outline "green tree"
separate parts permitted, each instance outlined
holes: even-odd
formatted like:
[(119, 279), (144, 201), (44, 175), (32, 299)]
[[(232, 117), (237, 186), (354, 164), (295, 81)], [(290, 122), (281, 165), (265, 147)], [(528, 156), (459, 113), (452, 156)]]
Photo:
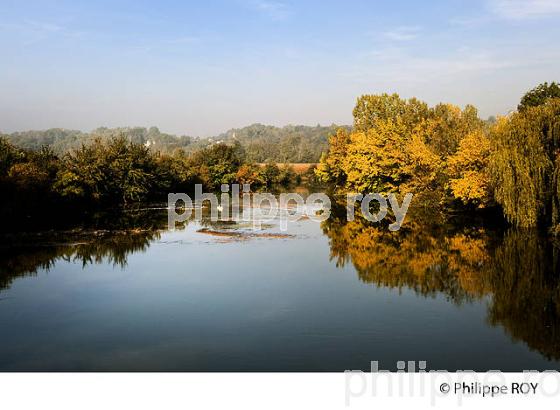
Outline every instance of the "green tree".
[(194, 153), (188, 161), (188, 166), (194, 167), (204, 185), (209, 189), (218, 189), (221, 184), (230, 184), (235, 182), (237, 173), (242, 163), (238, 146), (231, 146), (227, 144), (220, 143)]
[(12, 165), (23, 160), (24, 158), (24, 153), (13, 145), (4, 137), (0, 137), (0, 176), (6, 176)]
[(155, 174), (156, 164), (153, 157), (145, 146), (130, 142), (122, 135), (105, 143), (98, 138), (93, 144), (82, 147), (64, 158), (64, 167), (60, 170), (55, 187), (62, 196), (105, 204), (126, 204), (132, 202), (145, 200), (155, 184)]
[(553, 98), (560, 98), (560, 86), (557, 82), (548, 83), (546, 82), (539, 85), (528, 92), (523, 96), (519, 105), (518, 106), (518, 111), (523, 111), (530, 107), (534, 107), (539, 106), (545, 103), (548, 99)]
[(490, 158), (490, 170), (495, 188), (495, 198), (502, 207), (505, 215), (510, 222), (518, 226), (527, 227), (542, 225), (550, 227), (558, 226), (559, 221), (559, 210), (560, 186), (559, 182), (560, 164), (560, 99), (550, 99), (540, 106), (527, 108), (506, 118), (501, 118), (492, 131), (493, 152)]

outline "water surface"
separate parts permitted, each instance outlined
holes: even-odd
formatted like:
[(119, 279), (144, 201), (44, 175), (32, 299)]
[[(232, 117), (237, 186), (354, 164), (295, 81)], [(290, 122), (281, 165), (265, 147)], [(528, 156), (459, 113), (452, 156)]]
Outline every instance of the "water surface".
[(370, 361), (377, 360), (383, 369), (396, 370), (397, 360), (427, 361), (428, 369), (456, 369), (487, 370), (560, 369), (560, 292), (558, 272), (558, 248), (534, 232), (507, 231), (499, 233), (479, 226), (439, 227), (408, 220), (397, 234), (358, 218), (351, 223), (335, 216), (322, 224), (306, 219), (289, 225), (288, 236), (281, 234), (275, 221), (256, 233), (247, 226), (189, 222), (183, 230), (165, 230), (166, 209), (141, 211), (105, 230), (103, 224), (82, 231), (5, 238), (0, 257), (0, 371), (338, 371), (370, 368)]

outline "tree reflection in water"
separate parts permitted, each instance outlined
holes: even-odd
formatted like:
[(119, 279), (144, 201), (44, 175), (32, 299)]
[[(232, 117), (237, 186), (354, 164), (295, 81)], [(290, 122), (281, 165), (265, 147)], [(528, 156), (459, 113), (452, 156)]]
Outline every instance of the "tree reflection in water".
[(514, 340), (522, 340), (532, 349), (536, 350), (548, 358), (560, 359), (560, 302), (559, 249), (552, 241), (534, 231), (512, 229), (505, 232), (470, 226), (454, 226), (436, 218), (414, 217), (414, 211), (399, 232), (392, 232), (378, 224), (371, 224), (358, 214), (354, 221), (346, 222), (345, 213), (335, 214), (322, 224), (323, 233), (329, 237), (331, 259), (340, 267), (350, 262), (355, 268), (360, 280), (380, 286), (400, 289), (408, 288), (423, 296), (445, 295), (447, 299), (457, 304), (488, 298), (488, 322), (494, 326), (501, 325)]
[[(16, 278), (36, 274), (39, 269), (48, 270), (60, 260), (75, 262), (80, 262), (84, 267), (90, 264), (97, 264), (104, 263), (122, 267), (126, 266), (128, 256), (136, 252), (144, 252), (149, 246), (150, 242), (159, 238), (159, 232), (152, 230), (134, 230), (130, 231), (121, 231), (89, 232), (86, 237), (84, 233), (67, 236), (64, 243), (46, 243), (36, 246), (13, 246), (0, 248), (0, 290), (8, 288)], [(74, 239), (75, 243), (68, 240)]]
[[(560, 310), (559, 247), (535, 231), (510, 230), (505, 232), (470, 223), (452, 224), (436, 216), (410, 210), (403, 228), (397, 232), (391, 232), (384, 226), (369, 223), (358, 214), (353, 222), (346, 221), (346, 210), (335, 206), (331, 218), (320, 225), (329, 240), (331, 258), (339, 268), (351, 262), (361, 281), (379, 286), (401, 289), (406, 288), (426, 297), (444, 295), (452, 303), (461, 304), (484, 299), (488, 300), (488, 323), (493, 326), (502, 326), (514, 340), (520, 340), (550, 359), (560, 359)], [(39, 269), (50, 269), (59, 260), (78, 262), (84, 265), (102, 263), (125, 266), (129, 255), (136, 252), (144, 252), (154, 240), (158, 239), (167, 222), (167, 211), (140, 211), (118, 217), (111, 217), (108, 222), (96, 220), (82, 230), (55, 234), (41, 239), (42, 246), (20, 246), (12, 239), (0, 247), (0, 290), (8, 288), (17, 277), (36, 274)], [(30, 243), (30, 238), (17, 236), (22, 243)], [(201, 226), (216, 225), (207, 220), (203, 220)]]
[(90, 264), (106, 263), (122, 267), (126, 266), (128, 256), (136, 252), (144, 252), (151, 242), (159, 238), (160, 232), (167, 222), (167, 214), (159, 210), (141, 208), (110, 213), (102, 213), (89, 216), (83, 225), (66, 231), (35, 232), (4, 235), (0, 241), (0, 290), (7, 289), (16, 278), (36, 274), (38, 270), (49, 270), (60, 260), (78, 262), (84, 267)]
[[(16, 278), (35, 275), (40, 270), (49, 270), (59, 261), (80, 262), (83, 267), (93, 264), (107, 264), (115, 266), (125, 267), (129, 256), (134, 253), (146, 251), (152, 242), (158, 240), (162, 232), (167, 229), (167, 210), (163, 207), (157, 208), (144, 208), (121, 210), (117, 212), (108, 212), (90, 215), (83, 225), (70, 230), (6, 234), (0, 237), (0, 290), (9, 288)], [(203, 220), (198, 222), (203, 226), (218, 227), (227, 226), (227, 223), (210, 221), (210, 209), (203, 209)], [(194, 218), (193, 214), (185, 222), (176, 224), (176, 229), (183, 230)]]

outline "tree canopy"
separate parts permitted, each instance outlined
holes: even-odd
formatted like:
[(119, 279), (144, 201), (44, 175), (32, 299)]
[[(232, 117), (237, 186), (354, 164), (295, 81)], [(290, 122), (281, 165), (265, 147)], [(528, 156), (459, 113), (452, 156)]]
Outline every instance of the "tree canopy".
[(335, 133), (338, 126), (313, 126), (291, 125), (280, 127), (258, 124), (254, 124), (243, 128), (232, 129), (219, 135), (207, 138), (198, 138), (187, 136), (178, 136), (161, 132), (157, 127), (136, 127), (114, 128), (100, 127), (88, 133), (80, 131), (55, 128), (42, 131), (31, 131), (17, 132), (4, 135), (5, 138), (18, 147), (29, 150), (39, 150), (44, 146), (49, 146), (59, 155), (78, 149), (85, 144), (91, 144), (98, 140), (108, 141), (116, 137), (123, 137), (132, 143), (145, 145), (151, 151), (172, 154), (180, 150), (190, 153), (221, 143), (232, 145), (238, 143), (243, 148), (247, 162), (262, 163), (268, 162), (287, 163), (317, 163), (322, 153), (327, 149), (329, 136)]
[(397, 94), (367, 95), (358, 98), (354, 112), (354, 128), (352, 132), (340, 131), (329, 140), (330, 146), (317, 168), (317, 175), (326, 182), (333, 182), (348, 189), (363, 192), (411, 192), (428, 196), (438, 205), (454, 200), (480, 207), (486, 206), (490, 199), (488, 179), (484, 171), (488, 153), (488, 142), (484, 132), (485, 124), (478, 116), (476, 108), (469, 105), (463, 109), (450, 104), (438, 104), (434, 108), (415, 98), (407, 100), (402, 99)]
[(542, 105), (529, 108), (505, 118), (501, 118), (492, 130), (493, 151), (490, 160), (490, 168), (494, 182), (496, 199), (503, 209), (508, 220), (516, 225), (527, 227), (542, 224), (546, 226), (556, 226), (559, 222), (559, 211), (560, 185), (558, 180), (560, 171), (560, 99), (549, 99)]
[(545, 103), (548, 99), (553, 98), (560, 98), (560, 85), (555, 82), (550, 83), (546, 82), (539, 85), (526, 93), (522, 98), (518, 107), (518, 111), (523, 111), (530, 107), (534, 107), (539, 106)]
[(541, 84), (523, 96), (519, 105), (519, 111), (490, 121), (481, 121), (474, 106), (468, 105), (462, 109), (451, 104), (441, 104), (431, 107), (417, 99), (402, 100), (397, 94), (366, 95), (359, 98), (354, 111), (354, 129), (350, 132), (341, 130), (329, 139), (329, 149), (322, 157), (315, 173), (321, 180), (335, 184), (340, 188), (364, 193), (379, 192), (414, 193), (418, 201), (429, 207), (438, 206), (441, 211), (473, 209), (500, 206), (507, 221), (522, 227), (544, 226), (560, 234), (560, 89), (556, 82)]

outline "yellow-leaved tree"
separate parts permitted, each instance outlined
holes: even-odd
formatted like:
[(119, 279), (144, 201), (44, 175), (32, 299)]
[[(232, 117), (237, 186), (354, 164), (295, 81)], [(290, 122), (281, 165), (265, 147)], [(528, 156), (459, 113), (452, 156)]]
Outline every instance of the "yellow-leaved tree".
[(346, 156), (341, 168), (346, 176), (347, 186), (359, 192), (397, 192), (400, 185), (408, 179), (405, 166), (406, 158), (403, 152), (407, 137), (406, 127), (398, 116), (395, 120), (378, 120), (375, 128), (371, 128), (365, 131), (351, 133)]
[(315, 173), (320, 180), (324, 182), (330, 182), (340, 186), (344, 185), (346, 181), (346, 176), (343, 170), (343, 164), (347, 151), (350, 140), (350, 134), (344, 127), (337, 130), (336, 134), (329, 137), (329, 149), (328, 153), (323, 153), (320, 162), (316, 168)]
[(491, 149), (490, 140), (482, 129), (479, 129), (466, 135), (459, 143), (458, 149), (453, 155), (448, 158), (448, 172), (450, 176), (449, 186), (454, 197), (461, 200), (465, 205), (472, 204), (480, 208), (486, 207), (490, 203), (492, 195), (491, 194), (490, 177), (488, 168)]
[(443, 205), (457, 199), (466, 204), (484, 206), (489, 200), (489, 187), (486, 169), (488, 163), (489, 145), (483, 121), (479, 119), (476, 108), (468, 105), (463, 109), (450, 104), (439, 104), (432, 108), (418, 99), (403, 100), (396, 94), (366, 95), (359, 98), (354, 109), (354, 130), (350, 133), (342, 130), (330, 139), (329, 151), (325, 153), (317, 169), (317, 174), (323, 181), (332, 182), (347, 189), (362, 192), (394, 192), (419, 194), (431, 204)]

